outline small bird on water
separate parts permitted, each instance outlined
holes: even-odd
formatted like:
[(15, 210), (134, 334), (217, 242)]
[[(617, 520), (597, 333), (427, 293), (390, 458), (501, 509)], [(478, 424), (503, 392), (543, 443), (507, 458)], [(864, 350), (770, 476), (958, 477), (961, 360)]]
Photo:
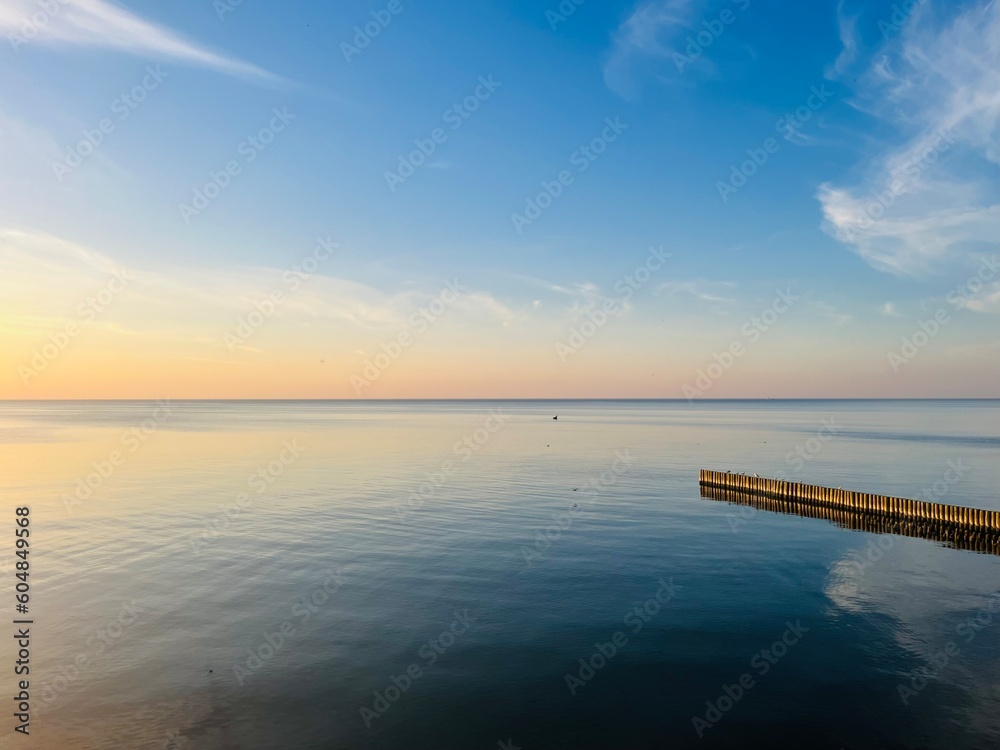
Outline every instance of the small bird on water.
[(552, 417), (553, 420), (558, 420), (558, 416), (557, 415)]

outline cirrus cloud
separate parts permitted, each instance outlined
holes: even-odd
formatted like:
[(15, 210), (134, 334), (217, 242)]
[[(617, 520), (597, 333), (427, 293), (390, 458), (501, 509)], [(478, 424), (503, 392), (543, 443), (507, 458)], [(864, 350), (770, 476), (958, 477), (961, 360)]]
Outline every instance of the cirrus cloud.
[(631, 97), (635, 92), (633, 69), (639, 60), (650, 57), (661, 58), (670, 55), (671, 49), (667, 44), (680, 31), (688, 27), (691, 19), (693, 0), (653, 0), (639, 4), (612, 34), (612, 45), (604, 62), (603, 71), (605, 81), (609, 88), (624, 97)]
[(824, 216), (823, 230), (856, 252), (873, 267), (900, 276), (919, 276), (939, 272), (953, 265), (967, 266), (997, 249), (997, 229), (1000, 224), (996, 171), (1000, 161), (997, 131), (1000, 120), (1000, 6), (996, 2), (978, 3), (945, 19), (931, 11), (914, 15), (874, 57), (867, 72), (861, 76), (855, 106), (894, 127), (897, 135), (891, 142), (884, 142), (858, 167), (859, 177), (841, 184), (823, 183), (817, 194)]
[(105, 0), (51, 0), (48, 10), (30, 0), (4, 0), (0, 5), (0, 30), (16, 49), (29, 42), (51, 45), (99, 47), (119, 50), (137, 55), (168, 58), (238, 76), (274, 81), (279, 80), (277, 76), (255, 65), (221, 53), (215, 52), (186, 39), (170, 29), (146, 20), (126, 9)]

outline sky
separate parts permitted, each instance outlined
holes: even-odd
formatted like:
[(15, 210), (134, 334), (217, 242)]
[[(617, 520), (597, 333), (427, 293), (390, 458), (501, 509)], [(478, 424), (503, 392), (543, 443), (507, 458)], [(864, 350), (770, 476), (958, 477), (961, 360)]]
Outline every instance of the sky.
[(459, 4), (437, 0), (353, 0), (280, 4), (248, 0), (0, 0), (0, 399), (145, 398), (762, 398), (1000, 397), (1000, 145), (1000, 4), (993, 2), (779, 2), (775, 0), (489, 0)]

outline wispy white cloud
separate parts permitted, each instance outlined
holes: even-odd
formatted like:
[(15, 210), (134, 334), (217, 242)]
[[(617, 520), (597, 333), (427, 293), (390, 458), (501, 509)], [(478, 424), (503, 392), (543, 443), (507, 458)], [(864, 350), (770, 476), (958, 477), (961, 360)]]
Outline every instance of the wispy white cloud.
[(853, 320), (853, 316), (847, 313), (843, 313), (830, 304), (820, 300), (813, 302), (813, 306), (821, 316), (833, 319), (837, 325), (843, 325)]
[[(553, 306), (546, 315), (539, 318), (538, 323), (547, 322), (560, 329), (580, 322), (598, 311), (610, 308), (612, 317), (623, 317), (633, 310), (633, 304), (616, 292), (607, 292), (598, 284), (588, 281), (574, 283), (568, 286), (551, 284), (547, 287), (552, 291), (570, 298), (568, 304)], [(542, 306), (532, 304), (531, 311), (536, 313)]]
[(635, 94), (634, 67), (639, 59), (651, 57), (665, 57), (672, 52), (669, 43), (677, 33), (689, 26), (694, 0), (648, 0), (640, 3), (612, 34), (612, 43), (603, 67), (604, 80), (609, 87), (621, 96), (629, 97)]
[(858, 51), (858, 16), (847, 16), (844, 12), (844, 0), (840, 0), (837, 9), (837, 16), (839, 33), (842, 49), (836, 60), (827, 69), (825, 73), (826, 78), (833, 80), (840, 78), (855, 61)]
[(974, 297), (969, 299), (965, 303), (965, 307), (974, 311), (985, 313), (1000, 314), (1000, 282), (995, 281)]
[[(3, 0), (0, 4), (0, 30), (17, 49), (22, 44), (75, 45), (115, 49), (137, 55), (172, 59), (234, 75), (274, 81), (279, 80), (275, 75), (255, 65), (204, 47), (163, 26), (148, 21), (126, 9), (105, 0), (54, 0), (49, 5), (54, 9), (51, 13), (32, 0)], [(43, 24), (32, 19), (40, 16), (47, 18)]]
[[(587, 282), (581, 285), (569, 286), (559, 284), (542, 279), (537, 278), (520, 274), (505, 274), (510, 278), (525, 282), (534, 286), (540, 287), (549, 291), (565, 295), (576, 295), (581, 294), (582, 290), (588, 287)], [(594, 285), (588, 284), (592, 287)]]
[(455, 309), (465, 318), (476, 320), (488, 319), (496, 322), (505, 327), (510, 325), (518, 320), (523, 319), (524, 315), (516, 312), (491, 294), (483, 291), (464, 293), (454, 305)]
[(533, 325), (549, 325), (559, 330), (564, 330), (566, 326), (577, 323), (608, 305), (613, 307), (615, 317), (620, 317), (632, 311), (634, 305), (627, 299), (623, 299), (620, 290), (605, 291), (599, 284), (589, 281), (558, 283), (527, 275), (506, 273), (504, 276), (544, 290), (554, 296), (546, 302), (534, 298), (517, 311), (513, 320), (520, 321), (531, 321)]
[[(35, 336), (61, 324), (79, 302), (103, 288), (111, 274), (124, 271), (130, 282), (127, 290), (98, 324), (116, 335), (168, 337), (177, 335), (190, 342), (201, 337), (221, 348), (221, 331), (276, 289), (285, 292), (285, 299), (273, 315), (275, 322), (295, 326), (323, 325), (380, 335), (405, 327), (413, 311), (431, 302), (441, 293), (443, 285), (427, 284), (399, 291), (385, 291), (334, 275), (336, 258), (293, 292), (282, 280), (286, 269), (262, 267), (188, 268), (158, 269), (126, 266), (111, 256), (49, 234), (0, 226), (0, 317), (8, 334)], [(453, 306), (460, 314), (453, 317), (456, 325), (509, 325), (518, 316), (489, 292), (470, 288), (461, 294)]]
[(914, 14), (878, 54), (861, 80), (856, 106), (896, 126), (899, 137), (866, 159), (867, 168), (859, 167), (860, 177), (848, 185), (823, 184), (817, 194), (822, 207), (825, 231), (854, 250), (873, 267), (898, 275), (927, 275), (952, 264), (974, 264), (981, 254), (996, 251), (1000, 210), (996, 169), (1000, 161), (1000, 4), (981, 2), (940, 23), (932, 13)]
[(881, 313), (886, 316), (893, 317), (899, 317), (900, 313), (893, 302), (885, 302), (881, 309)]
[(657, 288), (657, 293), (672, 295), (687, 295), (706, 302), (721, 303), (727, 303), (736, 301), (733, 297), (727, 296), (727, 292), (737, 287), (736, 282), (701, 280), (691, 280), (689, 281), (678, 281), (666, 282)]

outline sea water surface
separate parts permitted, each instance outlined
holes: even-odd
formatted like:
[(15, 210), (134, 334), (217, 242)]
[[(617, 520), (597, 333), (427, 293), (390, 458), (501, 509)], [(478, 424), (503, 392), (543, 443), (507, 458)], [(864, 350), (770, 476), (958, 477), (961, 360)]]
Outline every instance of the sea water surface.
[[(845, 530), (823, 520), (752, 510), (700, 497), (698, 468), (787, 475), (796, 481), (1000, 510), (1000, 401), (160, 402), (0, 402), (0, 504), (11, 541), (16, 506), (31, 508), (32, 721), (30, 738), (15, 737), (8, 714), (0, 746), (74, 749), (200, 748), (482, 748), (1000, 748), (1000, 559), (920, 539)], [(6, 607), (13, 611), (13, 577), (8, 576)]]

